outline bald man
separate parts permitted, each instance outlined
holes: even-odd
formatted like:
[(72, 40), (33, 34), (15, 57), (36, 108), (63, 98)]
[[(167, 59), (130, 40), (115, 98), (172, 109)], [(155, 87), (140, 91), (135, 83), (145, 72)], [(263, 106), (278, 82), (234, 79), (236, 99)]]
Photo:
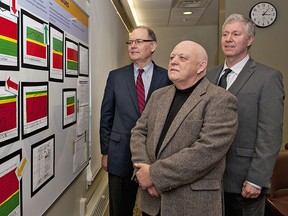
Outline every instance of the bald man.
[(132, 131), (130, 146), (132, 155), (132, 161), (134, 165), (134, 175), (141, 188), (138, 204), (144, 215), (154, 215), (177, 216), (181, 215), (206, 216), (222, 215), (222, 178), (225, 166), (225, 156), (232, 142), (237, 130), (237, 99), (229, 92), (209, 82), (205, 76), (208, 59), (205, 49), (200, 45), (192, 41), (182, 41), (173, 50), (170, 55), (168, 74), (169, 78), (174, 84), (155, 91), (152, 95), (144, 111)]

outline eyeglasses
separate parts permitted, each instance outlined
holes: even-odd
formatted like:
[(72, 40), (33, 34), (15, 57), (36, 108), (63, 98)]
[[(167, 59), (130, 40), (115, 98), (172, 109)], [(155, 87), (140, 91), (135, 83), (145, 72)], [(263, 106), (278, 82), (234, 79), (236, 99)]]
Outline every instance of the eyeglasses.
[(147, 42), (151, 42), (155, 40), (147, 40), (141, 39), (137, 39), (135, 40), (130, 40), (125, 43), (129, 46), (130, 46), (134, 43), (136, 44), (134, 45), (139, 45), (144, 43)]

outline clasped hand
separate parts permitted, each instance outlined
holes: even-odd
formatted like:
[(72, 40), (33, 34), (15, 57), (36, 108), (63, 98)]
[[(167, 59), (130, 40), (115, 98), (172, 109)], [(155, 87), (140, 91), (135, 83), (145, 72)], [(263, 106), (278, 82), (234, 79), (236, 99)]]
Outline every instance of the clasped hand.
[(150, 177), (150, 165), (142, 163), (135, 163), (134, 166), (139, 170), (136, 172), (136, 176), (139, 183), (139, 185), (143, 190), (147, 190), (150, 195), (155, 197), (159, 197), (160, 195), (156, 188), (155, 187)]
[(244, 182), (242, 189), (242, 192), (241, 193), (243, 197), (248, 198), (256, 198), (260, 195), (261, 191), (261, 189), (256, 188), (248, 183)]

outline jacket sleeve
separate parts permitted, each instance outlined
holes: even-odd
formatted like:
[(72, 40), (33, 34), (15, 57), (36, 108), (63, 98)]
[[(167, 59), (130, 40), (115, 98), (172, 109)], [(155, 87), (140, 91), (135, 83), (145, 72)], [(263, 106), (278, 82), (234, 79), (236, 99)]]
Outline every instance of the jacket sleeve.
[(110, 73), (108, 77), (105, 89), (101, 107), (100, 128), (100, 138), (101, 150), (101, 154), (106, 155), (108, 154), (108, 145), (113, 123), (115, 111), (115, 98), (113, 80), (111, 73)]
[(246, 180), (262, 187), (269, 188), (270, 181), (272, 174), (274, 165), (278, 155), (282, 142), (282, 128), (283, 124), (284, 102), (285, 92), (284, 94), (283, 79), (281, 74), (279, 71), (275, 71), (272, 75), (266, 79), (261, 89), (258, 105), (258, 114), (257, 129), (256, 134), (257, 134), (255, 147), (254, 154), (250, 167), (247, 174)]

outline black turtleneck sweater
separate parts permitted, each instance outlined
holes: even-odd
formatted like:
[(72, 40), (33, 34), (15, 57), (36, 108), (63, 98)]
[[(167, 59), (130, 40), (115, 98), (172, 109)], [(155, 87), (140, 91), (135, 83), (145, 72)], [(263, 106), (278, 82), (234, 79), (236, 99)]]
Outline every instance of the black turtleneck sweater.
[(175, 86), (176, 90), (175, 95), (168, 114), (163, 128), (160, 136), (159, 141), (156, 148), (156, 157), (157, 157), (159, 150), (170, 127), (175, 117), (183, 105), (194, 90), (203, 78), (202, 78), (195, 84), (193, 86), (183, 90), (177, 89)]

